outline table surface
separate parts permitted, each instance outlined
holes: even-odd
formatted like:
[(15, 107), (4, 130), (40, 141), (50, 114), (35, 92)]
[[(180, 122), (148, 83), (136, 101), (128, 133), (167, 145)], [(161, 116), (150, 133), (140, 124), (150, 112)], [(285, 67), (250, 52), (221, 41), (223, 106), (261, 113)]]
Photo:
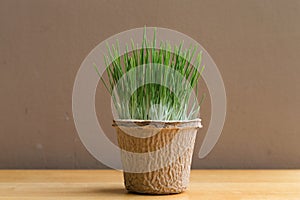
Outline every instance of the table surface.
[(300, 170), (192, 170), (189, 189), (181, 194), (153, 196), (149, 195), (141, 195), (129, 193), (124, 189), (123, 182), (122, 172), (111, 170), (0, 170), (0, 199), (28, 199), (32, 200), (37, 199), (70, 199), (74, 200), (79, 199), (97, 199), (101, 200), (110, 199), (149, 199), (153, 200), (168, 199), (176, 199), (180, 200), (191, 199), (199, 200), (200, 199), (212, 199), (216, 200), (220, 199), (225, 200), (225, 199), (234, 200), (238, 199), (247, 200), (273, 199), (296, 200), (300, 200)]

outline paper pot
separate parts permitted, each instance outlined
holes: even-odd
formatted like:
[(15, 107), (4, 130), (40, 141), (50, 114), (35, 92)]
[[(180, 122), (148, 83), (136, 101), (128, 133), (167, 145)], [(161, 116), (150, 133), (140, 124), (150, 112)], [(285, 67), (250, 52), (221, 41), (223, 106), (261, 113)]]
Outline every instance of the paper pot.
[(183, 121), (153, 121), (131, 120), (116, 120), (113, 124), (117, 131), (118, 144), (121, 150), (121, 156), (123, 167), (124, 182), (127, 190), (138, 193), (159, 194), (166, 194), (179, 193), (187, 189), (189, 181), (191, 163), (194, 146), (197, 130), (202, 127), (200, 118), (195, 120)]

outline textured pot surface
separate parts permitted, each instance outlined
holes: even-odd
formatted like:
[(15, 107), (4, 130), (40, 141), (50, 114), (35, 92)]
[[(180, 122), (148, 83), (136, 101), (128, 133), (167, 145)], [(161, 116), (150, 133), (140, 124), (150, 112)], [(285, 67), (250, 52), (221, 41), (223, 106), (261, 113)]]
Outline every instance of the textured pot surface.
[[(166, 194), (179, 193), (187, 189), (189, 181), (190, 170), (193, 151), (197, 130), (197, 129), (201, 127), (201, 119), (196, 120), (167, 122), (157, 121), (133, 121), (127, 120), (114, 121), (113, 127), (115, 125), (117, 132), (119, 145), (121, 149), (121, 155), (124, 171), (124, 181), (126, 189), (133, 192), (153, 194)], [(139, 159), (133, 159), (133, 155), (138, 155)], [(130, 154), (128, 157), (128, 153), (136, 153), (134, 154)], [(141, 134), (142, 138), (138, 137)]]

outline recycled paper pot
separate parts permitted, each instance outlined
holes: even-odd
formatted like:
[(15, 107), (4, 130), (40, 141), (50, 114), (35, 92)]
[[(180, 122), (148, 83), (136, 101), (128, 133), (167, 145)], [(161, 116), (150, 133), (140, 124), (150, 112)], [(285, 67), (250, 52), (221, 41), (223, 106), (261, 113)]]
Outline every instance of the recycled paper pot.
[(118, 144), (121, 150), (121, 156), (123, 168), (124, 181), (126, 189), (132, 192), (154, 194), (167, 194), (180, 193), (187, 189), (189, 181), (191, 163), (194, 146), (197, 130), (202, 127), (200, 118), (195, 120), (181, 121), (158, 121), (126, 120), (116, 120), (113, 124), (117, 131)]

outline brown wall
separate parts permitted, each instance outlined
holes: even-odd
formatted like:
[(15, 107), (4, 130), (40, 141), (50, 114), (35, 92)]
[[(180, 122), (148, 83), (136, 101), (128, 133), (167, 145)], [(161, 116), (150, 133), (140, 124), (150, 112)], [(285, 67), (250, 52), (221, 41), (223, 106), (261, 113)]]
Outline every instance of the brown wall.
[[(1, 94), (0, 107), (0, 168), (103, 168), (104, 166), (93, 158), (84, 148), (77, 135), (72, 117), (71, 102), (72, 88), (76, 73), (82, 61), (92, 48), (108, 37), (119, 32), (144, 25), (171, 28), (187, 34), (201, 43), (214, 59), (222, 74), (227, 92), (228, 108), (226, 123), (221, 138), (209, 156), (202, 160), (194, 156), (193, 167), (198, 168), (300, 168), (300, 129), (299, 125), (300, 113), (300, 63), (299, 59), (300, 45), (300, 0), (261, 0), (153, 1), (132, 1), (37, 0), (0, 0), (0, 90)], [(110, 138), (115, 139), (114, 133), (110, 125), (110, 120), (102, 114), (107, 112), (108, 99), (99, 89), (97, 93), (97, 106), (100, 121), (109, 132)], [(209, 98), (204, 105), (204, 124), (207, 128), (209, 116)], [(197, 139), (196, 151), (198, 152), (205, 128)]]

